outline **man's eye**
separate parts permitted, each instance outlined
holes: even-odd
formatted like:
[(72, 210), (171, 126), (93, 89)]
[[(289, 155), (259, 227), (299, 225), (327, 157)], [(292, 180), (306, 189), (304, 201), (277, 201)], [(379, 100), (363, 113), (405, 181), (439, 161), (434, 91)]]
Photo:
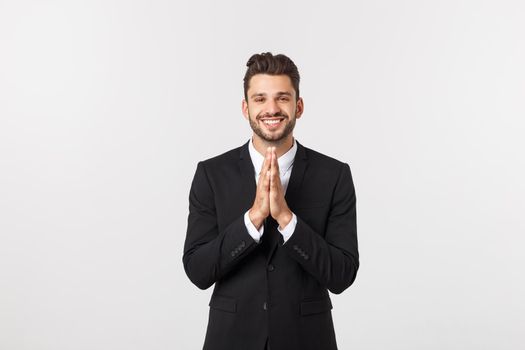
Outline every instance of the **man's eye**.
[(262, 102), (265, 100), (262, 98), (257, 98), (256, 97), (255, 102)]
[(280, 100), (284, 102), (290, 101), (289, 100), (289, 98), (285, 97), (281, 97)]

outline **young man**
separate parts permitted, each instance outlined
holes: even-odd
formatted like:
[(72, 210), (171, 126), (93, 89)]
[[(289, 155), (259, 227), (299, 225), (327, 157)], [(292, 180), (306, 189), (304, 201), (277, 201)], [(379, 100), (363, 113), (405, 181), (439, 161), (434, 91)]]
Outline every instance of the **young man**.
[(355, 279), (359, 264), (356, 224), (356, 198), (349, 165), (302, 146), (293, 136), (294, 125), (303, 113), (303, 101), (299, 94), (299, 73), (294, 63), (286, 55), (254, 54), (248, 61), (244, 82), (243, 113), (253, 130), (252, 138), (240, 147), (199, 163), (190, 189), (188, 226), (183, 258), (184, 268), (190, 280), (199, 288), (206, 289), (215, 284), (210, 303), (209, 321), (204, 346), (204, 350), (337, 350), (331, 312), (332, 306), (328, 291), (339, 294), (349, 287)]

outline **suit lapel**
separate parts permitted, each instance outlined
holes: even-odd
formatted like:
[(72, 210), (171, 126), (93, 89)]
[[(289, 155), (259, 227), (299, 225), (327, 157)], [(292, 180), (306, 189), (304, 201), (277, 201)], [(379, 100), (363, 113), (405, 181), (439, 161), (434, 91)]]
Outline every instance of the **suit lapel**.
[(302, 182), (308, 165), (306, 153), (305, 149), (296, 139), (297, 145), (297, 151), (295, 156), (291, 174), (287, 190), (285, 195), (285, 199), (290, 209), (294, 207), (301, 189)]
[(252, 160), (249, 153), (248, 147), (250, 140), (241, 147), (240, 154), (240, 158), (238, 163), (241, 176), (241, 180), (240, 178), (243, 193), (242, 202), (243, 200), (242, 207), (250, 209), (252, 205), (255, 198), (256, 190), (255, 172)]

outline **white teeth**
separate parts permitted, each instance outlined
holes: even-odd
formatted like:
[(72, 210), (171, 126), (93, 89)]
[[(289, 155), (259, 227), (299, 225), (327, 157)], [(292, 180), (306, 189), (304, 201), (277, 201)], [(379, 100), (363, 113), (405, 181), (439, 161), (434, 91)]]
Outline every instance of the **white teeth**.
[(264, 120), (263, 122), (267, 124), (276, 124), (280, 122), (280, 120)]

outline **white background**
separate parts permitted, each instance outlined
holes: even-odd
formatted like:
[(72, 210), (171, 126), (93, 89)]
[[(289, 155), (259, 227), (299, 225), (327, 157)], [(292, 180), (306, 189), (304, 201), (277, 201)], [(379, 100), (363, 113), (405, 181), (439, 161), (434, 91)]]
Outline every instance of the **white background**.
[(525, 4), (521, 1), (343, 1), (339, 2), (267, 1), (0, 1), (0, 350), (167, 349), (201, 349), (204, 337), (211, 289), (200, 292), (185, 276), (182, 263), (190, 184), (197, 162), (246, 143), (252, 132), (240, 111), (245, 63), (253, 52), (287, 53), (299, 67), (306, 110), (293, 135), (304, 145), (351, 164), (358, 198), (358, 232), (361, 266), (356, 282), (345, 293), (332, 297), (336, 332), (340, 349), (523, 349), (525, 342), (525, 222), (525, 138)]

